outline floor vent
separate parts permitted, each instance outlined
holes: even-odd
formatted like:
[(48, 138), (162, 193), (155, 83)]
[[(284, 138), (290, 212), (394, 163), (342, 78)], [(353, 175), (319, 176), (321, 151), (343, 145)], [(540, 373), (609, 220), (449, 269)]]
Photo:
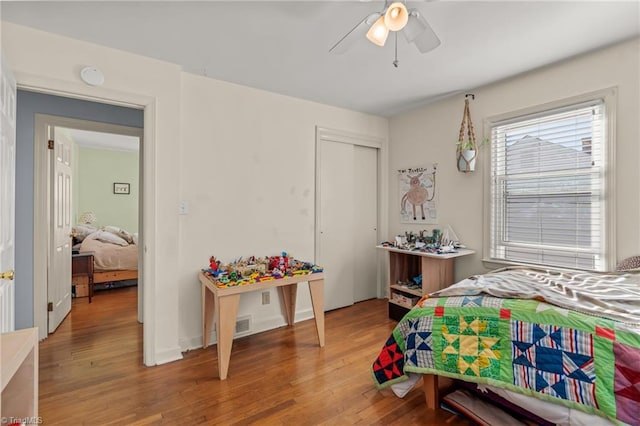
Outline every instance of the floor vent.
[(246, 332), (250, 331), (251, 327), (251, 320), (250, 315), (246, 317), (237, 319), (235, 327), (235, 333), (238, 334), (246, 333)]

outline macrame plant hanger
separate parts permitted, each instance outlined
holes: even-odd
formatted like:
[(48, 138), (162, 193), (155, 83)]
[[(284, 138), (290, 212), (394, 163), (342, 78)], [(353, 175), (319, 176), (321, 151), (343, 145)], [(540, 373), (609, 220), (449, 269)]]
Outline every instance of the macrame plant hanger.
[[(475, 94), (465, 94), (465, 105), (459, 135), (457, 146), (457, 166), (459, 171), (466, 173), (471, 172), (475, 170), (475, 162), (477, 155), (478, 147), (472, 122), (471, 120), (469, 104), (469, 97), (475, 100)], [(467, 134), (467, 142), (464, 141), (465, 129)]]

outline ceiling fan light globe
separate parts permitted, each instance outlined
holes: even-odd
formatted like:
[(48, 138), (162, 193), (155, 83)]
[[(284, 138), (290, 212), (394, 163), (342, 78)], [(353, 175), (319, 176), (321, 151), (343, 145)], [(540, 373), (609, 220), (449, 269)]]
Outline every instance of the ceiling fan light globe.
[(384, 23), (388, 30), (394, 31), (398, 31), (404, 28), (407, 23), (409, 16), (408, 12), (405, 5), (400, 2), (394, 2), (388, 7), (386, 12), (384, 16)]
[(386, 26), (382, 15), (370, 28), (366, 36), (368, 40), (377, 45), (381, 47), (384, 45), (388, 36), (389, 29)]

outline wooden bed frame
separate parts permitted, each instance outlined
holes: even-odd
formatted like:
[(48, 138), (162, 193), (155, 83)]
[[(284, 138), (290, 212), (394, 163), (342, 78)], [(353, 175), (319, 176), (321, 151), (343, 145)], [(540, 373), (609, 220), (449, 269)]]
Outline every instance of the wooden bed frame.
[(430, 374), (423, 374), (423, 388), (426, 400), (427, 408), (433, 410), (439, 408), (440, 401), (439, 394), (439, 389), (438, 376)]
[(138, 269), (134, 270), (122, 270), (100, 271), (93, 271), (93, 278), (88, 282), (89, 288), (88, 294), (89, 296), (89, 303), (91, 303), (94, 290), (93, 287), (96, 284), (134, 279), (138, 279)]
[(138, 278), (138, 269), (134, 270), (122, 270), (100, 271), (94, 271), (93, 278), (93, 284), (105, 283), (106, 282), (118, 281), (136, 279)]
[[(447, 394), (447, 389), (453, 385), (453, 380), (447, 377), (429, 374), (423, 374), (423, 391), (424, 391), (427, 409), (432, 410), (440, 408), (440, 388)], [(591, 414), (596, 417), (599, 418), (596, 414)]]

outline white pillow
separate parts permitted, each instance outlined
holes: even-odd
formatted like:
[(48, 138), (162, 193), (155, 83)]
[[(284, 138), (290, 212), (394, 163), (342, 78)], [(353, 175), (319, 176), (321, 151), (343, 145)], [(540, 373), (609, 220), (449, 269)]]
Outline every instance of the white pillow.
[(103, 231), (109, 232), (113, 234), (118, 236), (123, 239), (129, 244), (133, 243), (133, 238), (131, 234), (125, 230), (121, 228), (114, 226), (106, 226)]
[(99, 229), (90, 225), (84, 224), (79, 224), (72, 228), (72, 232), (74, 233), (74, 237), (78, 242), (82, 242), (86, 237), (95, 232)]
[(123, 246), (127, 246), (130, 244), (122, 238), (112, 233), (100, 230), (93, 233), (86, 237), (86, 239), (95, 239), (107, 243)]

